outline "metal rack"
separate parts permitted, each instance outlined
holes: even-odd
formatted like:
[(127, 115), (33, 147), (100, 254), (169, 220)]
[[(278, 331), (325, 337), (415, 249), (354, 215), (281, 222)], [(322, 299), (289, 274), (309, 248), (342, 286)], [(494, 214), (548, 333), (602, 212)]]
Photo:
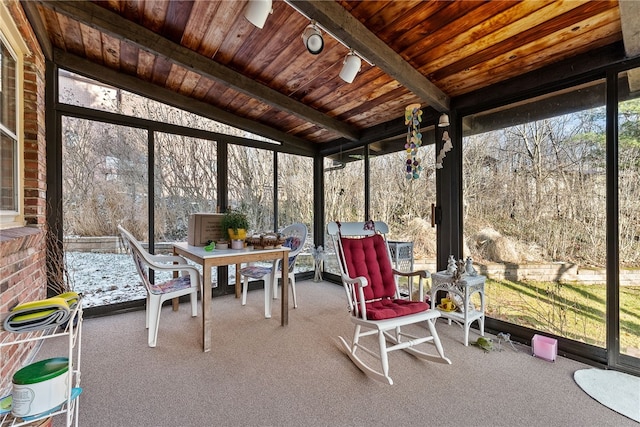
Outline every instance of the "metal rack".
[[(398, 271), (407, 272), (412, 272), (414, 267), (413, 248), (413, 242), (388, 240), (390, 241), (387, 241), (393, 267)], [(400, 295), (404, 298), (413, 299), (413, 278), (404, 278), (397, 283), (400, 291)]]
[[(60, 337), (66, 337), (68, 341), (67, 347), (69, 380), (67, 394), (67, 400), (61, 405), (52, 410), (38, 416), (22, 418), (16, 418), (10, 413), (0, 415), (0, 425), (2, 427), (31, 425), (39, 420), (43, 420), (57, 415), (64, 414), (66, 418), (65, 423), (66, 427), (78, 426), (79, 397), (80, 385), (81, 343), (81, 337), (83, 317), (82, 303), (81, 298), (71, 312), (71, 315), (63, 331), (56, 332), (58, 327), (49, 328), (48, 330), (44, 330), (42, 335), (28, 338), (11, 340), (11, 341), (0, 343), (0, 348), (6, 346), (30, 342), (40, 341)], [(23, 335), (17, 332), (16, 335)]]
[(406, 272), (413, 271), (414, 264), (413, 247), (413, 242), (397, 241), (393, 241), (389, 240), (388, 244), (391, 255), (392, 263), (397, 270)]

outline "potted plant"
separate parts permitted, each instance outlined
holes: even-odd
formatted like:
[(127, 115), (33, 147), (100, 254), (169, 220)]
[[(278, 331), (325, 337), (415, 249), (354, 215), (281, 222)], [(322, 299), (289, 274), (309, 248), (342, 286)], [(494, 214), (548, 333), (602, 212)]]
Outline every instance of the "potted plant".
[(228, 235), (230, 240), (244, 240), (246, 237), (246, 232), (249, 227), (248, 217), (242, 212), (236, 209), (229, 209), (224, 215), (222, 219), (221, 226), (223, 230), (227, 230)]

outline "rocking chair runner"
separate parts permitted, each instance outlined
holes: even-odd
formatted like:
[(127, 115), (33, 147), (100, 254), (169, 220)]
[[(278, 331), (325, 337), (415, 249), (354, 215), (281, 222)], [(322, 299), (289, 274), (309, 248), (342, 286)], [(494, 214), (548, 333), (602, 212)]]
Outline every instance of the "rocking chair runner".
[[(450, 360), (444, 356), (444, 351), (435, 328), (435, 323), (440, 314), (438, 310), (431, 310), (426, 302), (401, 299), (397, 281), (399, 276), (412, 277), (419, 277), (419, 284), (420, 295), (424, 295), (423, 281), (430, 276), (426, 270), (406, 273), (393, 270), (391, 262), (391, 258), (385, 235), (388, 231), (388, 226), (382, 222), (369, 221), (345, 223), (332, 222), (328, 224), (327, 229), (333, 243), (338, 258), (342, 281), (346, 292), (352, 321), (356, 325), (352, 343), (339, 337), (349, 357), (364, 373), (377, 380), (394, 384), (389, 374), (388, 352), (401, 349), (421, 359), (438, 360), (450, 364)], [(424, 336), (414, 336), (401, 331), (402, 327), (425, 321), (429, 333)], [(381, 361), (381, 370), (376, 370), (367, 365), (357, 354), (358, 348)], [(367, 348), (359, 339), (372, 335), (378, 335), (378, 352)], [(431, 341), (435, 346), (439, 356), (427, 353), (414, 347)], [(387, 348), (387, 340), (394, 344)]]

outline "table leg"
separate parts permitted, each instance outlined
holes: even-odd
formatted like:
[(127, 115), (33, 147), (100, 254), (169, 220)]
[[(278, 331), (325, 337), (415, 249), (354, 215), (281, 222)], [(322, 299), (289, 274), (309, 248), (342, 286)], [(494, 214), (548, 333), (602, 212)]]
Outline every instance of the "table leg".
[(467, 285), (465, 288), (464, 302), (463, 300), (464, 305), (465, 303), (464, 310), (464, 345), (468, 347), (468, 341), (470, 325), (468, 317), (469, 317), (469, 308), (468, 310), (469, 302), (469, 289)]
[(235, 267), (236, 268), (235, 273), (235, 298), (240, 298), (241, 294), (241, 278), (240, 274), (241, 264), (236, 264)]
[(281, 292), (281, 326), (288, 325), (288, 290), (289, 286), (288, 275), (289, 266), (288, 257), (288, 252), (284, 250), (282, 260), (282, 280), (283, 282)]
[(464, 326), (464, 345), (467, 346), (468, 346), (469, 334), (470, 324), (468, 320), (468, 314), (465, 312), (469, 310), (465, 310), (464, 323), (463, 328)]
[[(173, 311), (179, 311), (179, 298), (173, 298), (172, 301), (172, 307)], [(176, 270), (173, 274), (173, 278), (177, 278), (179, 275), (177, 271)], [(173, 254), (176, 255), (177, 255), (174, 247)]]
[(211, 270), (212, 266), (205, 261), (203, 264), (203, 278), (202, 301), (203, 323), (203, 351), (208, 353), (211, 349), (211, 331), (212, 327), (211, 304), (212, 292), (211, 288), (212, 280)]
[(480, 329), (480, 336), (484, 336), (485, 312), (485, 310), (484, 287), (483, 290), (479, 293), (481, 301), (481, 305), (482, 315), (479, 319)]
[[(271, 272), (268, 276), (265, 276), (264, 283), (264, 292), (265, 314), (265, 318), (271, 318), (272, 314), (272, 291), (273, 285), (275, 278), (275, 262)], [(269, 280), (266, 280), (266, 277), (269, 277)]]

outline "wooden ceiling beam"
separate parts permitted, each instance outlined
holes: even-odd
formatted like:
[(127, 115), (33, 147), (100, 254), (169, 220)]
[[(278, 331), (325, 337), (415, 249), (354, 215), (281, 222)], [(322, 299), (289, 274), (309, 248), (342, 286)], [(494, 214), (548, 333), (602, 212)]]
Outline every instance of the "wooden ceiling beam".
[(47, 60), (52, 60), (53, 56), (53, 47), (40, 14), (37, 8), (37, 4), (35, 2), (22, 0), (20, 3), (33, 30), (44, 55)]
[(563, 89), (569, 86), (583, 83), (587, 80), (601, 77), (605, 73), (606, 69), (625, 60), (623, 47), (621, 42), (618, 42), (560, 61), (537, 70), (529, 72), (458, 97), (453, 98), (452, 108), (456, 110), (460, 115), (464, 115), (494, 108), (556, 90)]
[[(625, 53), (627, 57), (635, 57), (640, 55), (640, 21), (638, 18), (640, 15), (640, 2), (633, 0), (620, 0), (619, 7)], [(628, 71), (628, 77), (630, 90), (634, 92), (640, 90), (640, 69), (636, 68)]]
[(450, 99), (447, 95), (388, 46), (374, 34), (363, 24), (349, 13), (340, 5), (334, 1), (319, 0), (311, 1), (289, 0), (289, 3), (337, 37), (350, 48), (358, 52), (425, 102), (439, 112), (447, 112), (450, 108)]
[(199, 115), (228, 125), (278, 141), (290, 147), (295, 154), (312, 155), (315, 151), (315, 147), (308, 141), (280, 131), (252, 120), (239, 117), (231, 113), (204, 102), (193, 99), (132, 76), (127, 75), (58, 49), (54, 49), (54, 62), (63, 68), (73, 72), (128, 91)]
[(166, 58), (170, 61), (196, 73), (224, 84), (240, 92), (258, 100), (351, 140), (358, 140), (360, 135), (358, 130), (347, 124), (335, 119), (226, 67), (191, 50), (169, 40), (106, 9), (87, 1), (43, 1), (43, 6), (76, 20), (86, 25), (104, 32), (118, 39), (129, 42), (150, 53)]

